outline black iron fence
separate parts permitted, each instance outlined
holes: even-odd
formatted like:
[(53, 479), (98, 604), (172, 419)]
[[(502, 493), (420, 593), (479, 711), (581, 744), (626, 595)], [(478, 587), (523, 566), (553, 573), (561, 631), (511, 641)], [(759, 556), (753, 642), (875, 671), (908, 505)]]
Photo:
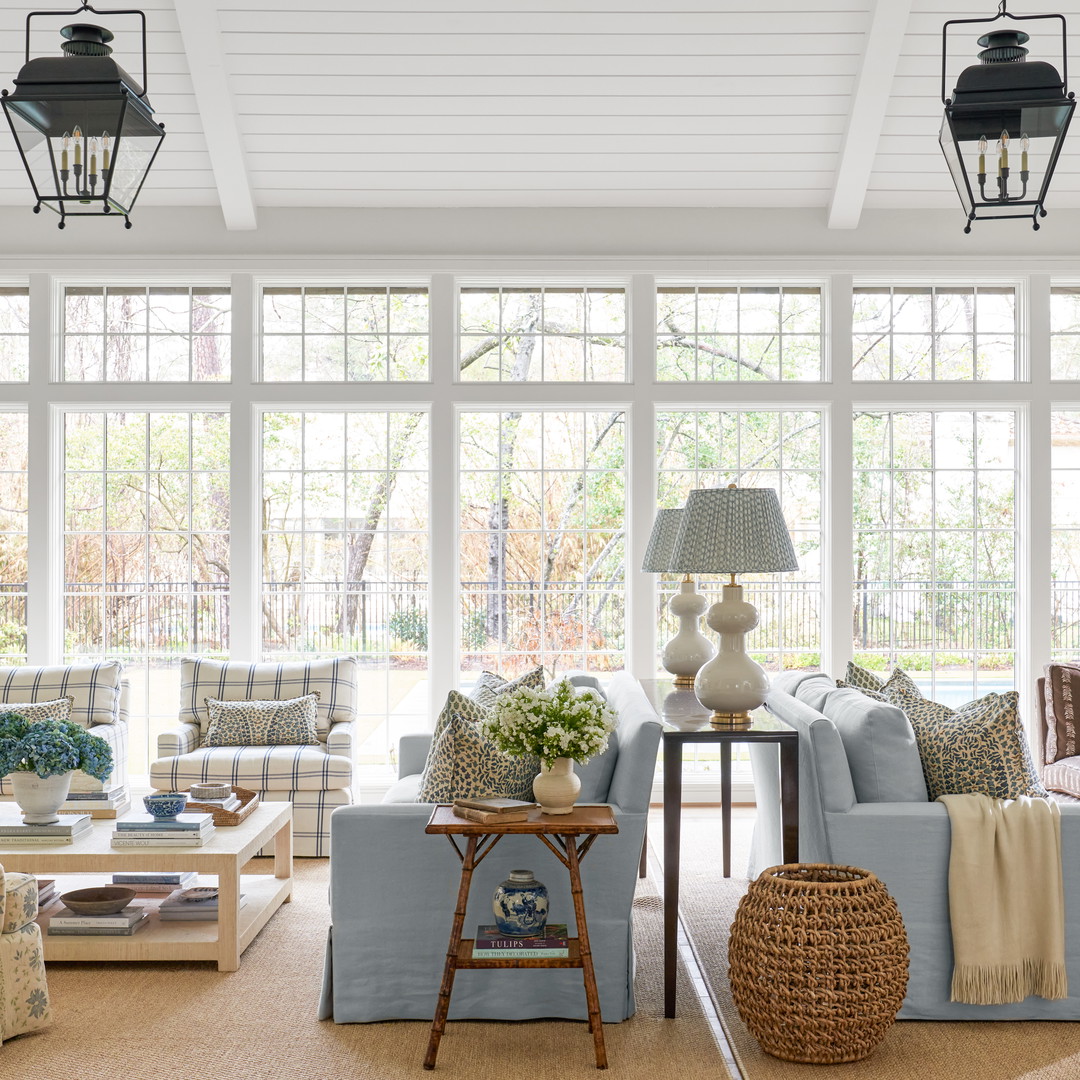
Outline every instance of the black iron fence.
[[(262, 603), (265, 635), (272, 649), (303, 652), (427, 650), (427, 582), (386, 582), (264, 583)], [(1015, 583), (864, 581), (855, 582), (851, 614), (855, 648), (954, 651), (1015, 649)], [(130, 652), (217, 652), (229, 648), (230, 601), (227, 583), (149, 583), (101, 587), (71, 582), (65, 589), (65, 622), (70, 644), (90, 640), (109, 641), (109, 648)], [(460, 619), (464, 652), (482, 651), (493, 640), (515, 649), (535, 648), (543, 638), (548, 649), (572, 645), (616, 651), (624, 647), (626, 616), (625, 594), (622, 582), (589, 583), (520, 581), (495, 590), (486, 582), (461, 582)], [(783, 649), (819, 649), (822, 585), (814, 582), (785, 582), (778, 586), (756, 587), (752, 599), (760, 614), (759, 642), (774, 641)], [(1051, 593), (1053, 646), (1056, 651), (1080, 653), (1080, 581), (1056, 580)], [(26, 584), (0, 584), (0, 653), (17, 654), (25, 650)], [(660, 613), (661, 635), (675, 633), (664, 595)]]
[[(991, 583), (963, 581), (934, 582), (918, 581), (891, 582), (866, 580), (855, 582), (853, 614), (853, 638), (856, 649), (953, 652), (990, 651), (1011, 652), (1015, 647), (1015, 624), (1016, 592), (1013, 581)], [(1068, 583), (1074, 591), (1080, 590), (1080, 583)], [(1058, 593), (1060, 582), (1055, 584), (1055, 597)]]

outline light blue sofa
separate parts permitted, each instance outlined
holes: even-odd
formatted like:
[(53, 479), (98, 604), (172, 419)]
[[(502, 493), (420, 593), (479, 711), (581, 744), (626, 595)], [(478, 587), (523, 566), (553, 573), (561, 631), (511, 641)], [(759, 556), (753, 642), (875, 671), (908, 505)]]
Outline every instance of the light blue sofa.
[[(331, 815), (331, 927), (327, 945), (319, 1017), (341, 1023), (433, 1018), (460, 879), (460, 862), (445, 837), (423, 832), (433, 807), (415, 802), (430, 735), (403, 737), (399, 750), (399, 780), (381, 804), (340, 807)], [(622, 1021), (634, 1013), (631, 909), (662, 725), (635, 679), (622, 672), (613, 678), (607, 694), (620, 719), (608, 751), (577, 769), (583, 781), (580, 802), (611, 803), (620, 829), (618, 835), (598, 837), (582, 862), (582, 882), (602, 1014), (606, 1022)], [(455, 1018), (522, 1020), (550, 1017), (588, 1019), (581, 971), (573, 970), (468, 970), (457, 973), (449, 1016)], [(512, 836), (502, 839), (475, 871), (465, 923), (466, 936), (472, 936), (478, 924), (493, 922), (491, 903), (495, 888), (514, 869), (531, 868), (550, 891), (550, 920), (575, 926), (567, 871), (534, 836)]]
[[(855, 865), (877, 873), (899, 905), (911, 948), (908, 991), (898, 1018), (932, 1020), (1080, 1020), (1080, 803), (1062, 804), (1062, 854), (1066, 910), (1066, 957), (1070, 996), (1053, 1002), (1036, 996), (1010, 1005), (980, 1006), (948, 1001), (953, 961), (948, 900), (948, 869), (951, 830), (945, 805), (927, 801), (925, 786), (912, 770), (919, 765), (914, 739), (883, 710), (893, 710), (853, 690), (840, 690), (826, 675), (789, 672), (775, 678), (767, 702), (768, 709), (800, 732), (800, 861)], [(749, 876), (781, 862), (779, 820), (779, 768), (775, 745), (758, 744), (750, 746), (758, 809)]]

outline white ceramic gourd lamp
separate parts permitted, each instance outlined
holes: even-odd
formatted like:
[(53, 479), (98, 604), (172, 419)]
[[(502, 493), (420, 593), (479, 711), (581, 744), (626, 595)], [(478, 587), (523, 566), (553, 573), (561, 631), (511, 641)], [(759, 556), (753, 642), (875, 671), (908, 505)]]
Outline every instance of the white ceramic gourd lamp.
[[(670, 600), (669, 609), (679, 622), (677, 634), (665, 646), (662, 655), (662, 664), (674, 677), (675, 687), (687, 689), (693, 687), (696, 674), (705, 662), (712, 658), (715, 652), (714, 646), (700, 630), (700, 618), (708, 608), (708, 600), (697, 591), (691, 575), (686, 573), (678, 591)], [(641, 568), (644, 572), (662, 573), (671, 570), (671, 558), (683, 511), (678, 508), (658, 510)]]
[(735, 582), (736, 573), (771, 573), (797, 570), (799, 566), (775, 490), (768, 488), (739, 488), (732, 484), (726, 488), (692, 490), (684, 507), (672, 555), (671, 569), (688, 573), (730, 574), (730, 582), (723, 587), (721, 600), (708, 609), (707, 623), (719, 636), (719, 648), (715, 657), (700, 668), (693, 684), (700, 703), (711, 711), (710, 724), (720, 728), (740, 728), (750, 726), (750, 711), (763, 705), (770, 682), (763, 668), (746, 653), (745, 634), (758, 625), (758, 611), (743, 598), (743, 588)]

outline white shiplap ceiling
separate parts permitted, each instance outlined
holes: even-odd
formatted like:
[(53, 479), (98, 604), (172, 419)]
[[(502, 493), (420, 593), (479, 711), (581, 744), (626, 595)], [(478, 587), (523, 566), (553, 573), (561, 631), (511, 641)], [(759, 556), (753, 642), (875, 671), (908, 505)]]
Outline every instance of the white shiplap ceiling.
[[(148, 95), (168, 134), (139, 204), (171, 206), (219, 205), (230, 229), (255, 228), (259, 207), (629, 207), (824, 208), (833, 228), (855, 228), (863, 208), (960, 208), (938, 147), (941, 29), (947, 18), (993, 16), (998, 0), (760, 0), (677, 0), (670, 6), (633, 0), (321, 0), (289, 5), (279, 0), (144, 0), (150, 33)], [(0, 85), (8, 85), (22, 63), (26, 5), (0, 0)], [(10, 135), (0, 135), (0, 205), (26, 205), (29, 189)], [(1080, 207), (1080, 134), (1067, 143), (1052, 190), (1053, 207)], [(117, 33), (115, 56), (138, 80), (141, 66), (137, 39), (121, 16), (96, 16)], [(951, 78), (974, 59), (978, 29), (962, 28), (952, 37)], [(1045, 23), (1031, 42), (1031, 58), (1061, 63), (1053, 24)], [(57, 53), (59, 20), (37, 20), (32, 55)], [(1012, 14), (1044, 14), (1033, 2), (1010, 1)], [(1080, 4), (1057, 7), (1080, 31)], [(1070, 34), (1069, 53), (1080, 58), (1076, 36)]]

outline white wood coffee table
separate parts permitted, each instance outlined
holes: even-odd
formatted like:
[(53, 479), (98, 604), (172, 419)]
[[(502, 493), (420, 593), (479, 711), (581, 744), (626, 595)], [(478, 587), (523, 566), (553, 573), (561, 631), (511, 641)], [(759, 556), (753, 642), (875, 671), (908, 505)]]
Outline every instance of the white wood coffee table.
[[(263, 803), (239, 826), (220, 826), (208, 844), (199, 848), (156, 847), (112, 848), (113, 820), (95, 820), (89, 831), (69, 845), (15, 845), (0, 840), (0, 863), (6, 870), (56, 877), (59, 892), (92, 884), (105, 884), (112, 872), (127, 871), (161, 872), (194, 870), (201, 875), (215, 875), (220, 892), (218, 921), (164, 922), (158, 919), (155, 898), (141, 897), (136, 901), (149, 908), (148, 924), (131, 936), (44, 936), (46, 961), (215, 960), (220, 971), (238, 970), (242, 953), (281, 904), (292, 899), (292, 808), (290, 803)], [(274, 843), (274, 874), (241, 875), (241, 868), (272, 839)], [(43, 931), (47, 931), (49, 915), (39, 916)], [(98, 875), (98, 881), (69, 875)], [(241, 890), (247, 898), (243, 909), (239, 902)]]

